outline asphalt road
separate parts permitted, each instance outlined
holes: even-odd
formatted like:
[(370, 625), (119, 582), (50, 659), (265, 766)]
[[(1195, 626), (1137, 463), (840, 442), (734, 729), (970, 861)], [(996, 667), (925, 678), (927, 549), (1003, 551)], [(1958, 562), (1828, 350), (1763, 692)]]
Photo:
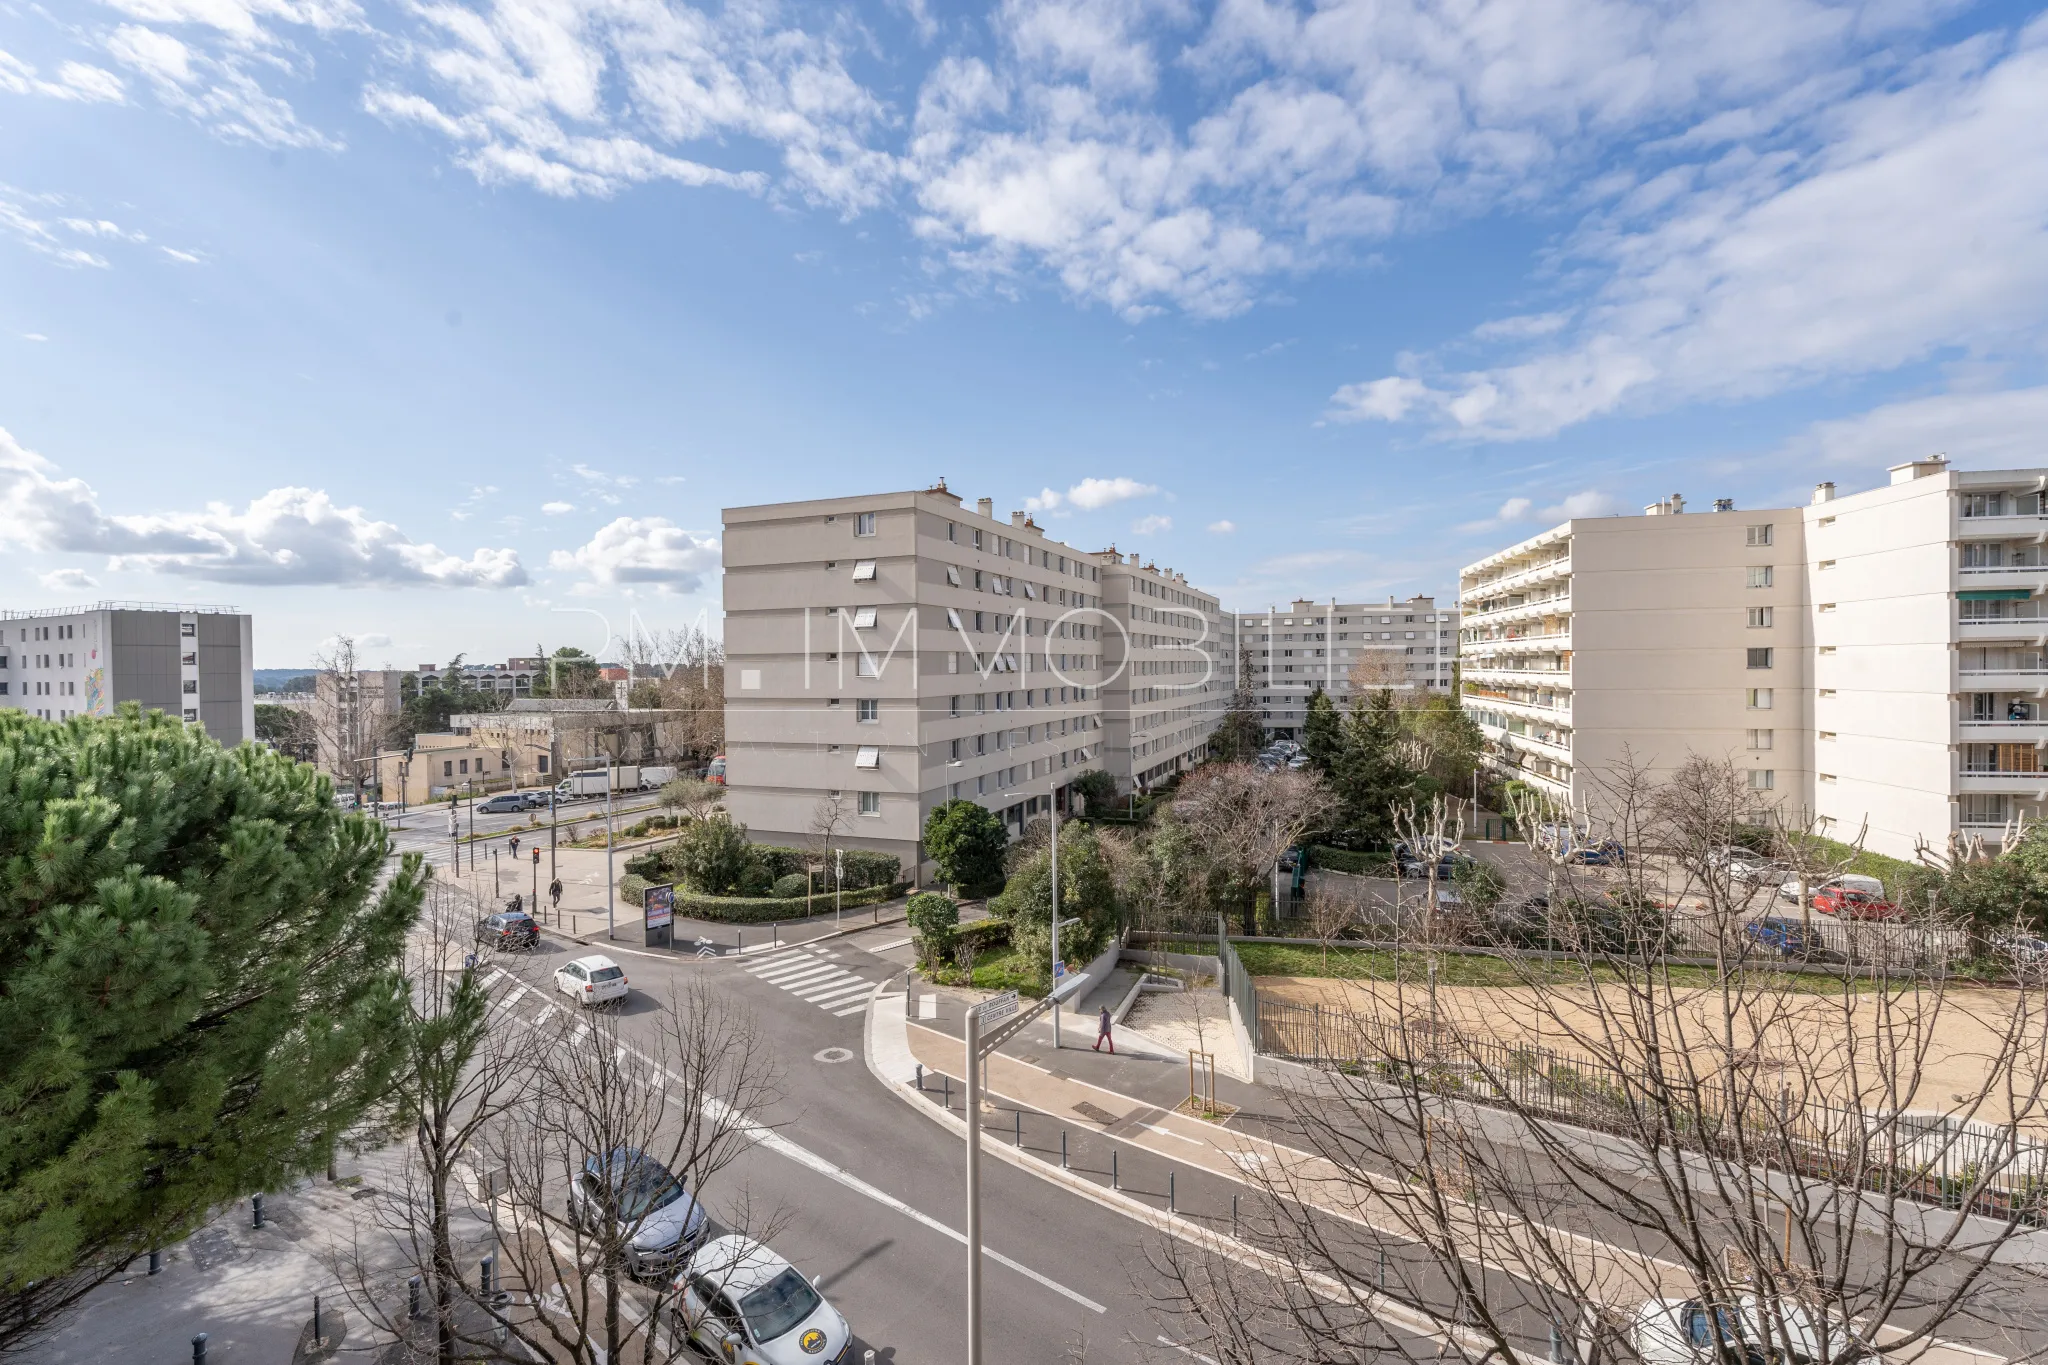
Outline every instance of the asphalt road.
[[(448, 806), (438, 805), (410, 809), (401, 816), (394, 812), (382, 818), (391, 832), (393, 853), (419, 852), (431, 863), (445, 866), (451, 859), (451, 843), (448, 833)], [(535, 815), (542, 821), (537, 831), (539, 846), (546, 848), (550, 816), (548, 811), (489, 814), (471, 811), (466, 802), (458, 808), (461, 835), (509, 835), (517, 831), (527, 838)], [(622, 827), (633, 823), (658, 808), (658, 794), (652, 791), (621, 794), (613, 804), (614, 825)], [(564, 828), (572, 821), (587, 822), (604, 818), (603, 798), (560, 802), (555, 815)]]

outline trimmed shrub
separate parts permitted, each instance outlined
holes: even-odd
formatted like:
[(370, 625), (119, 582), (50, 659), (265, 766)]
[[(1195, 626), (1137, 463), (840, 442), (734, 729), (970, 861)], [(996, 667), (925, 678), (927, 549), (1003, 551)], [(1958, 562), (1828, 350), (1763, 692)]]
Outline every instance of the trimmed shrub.
[(977, 956), (1008, 946), (1010, 942), (1010, 926), (1007, 921), (991, 918), (957, 927), (951, 937), (956, 951), (961, 947), (971, 947)]
[(803, 873), (795, 872), (780, 876), (774, 881), (771, 893), (775, 898), (790, 899), (805, 897), (809, 889), (808, 880)]
[[(754, 898), (708, 896), (679, 889), (676, 896), (676, 911), (679, 916), (729, 924), (756, 924), (804, 918), (812, 908), (802, 896), (787, 898), (772, 897)], [(862, 908), (889, 900), (904, 888), (897, 886), (880, 886), (845, 892), (840, 903), (844, 909)]]
[(650, 886), (660, 884), (651, 881), (645, 876), (629, 871), (618, 882), (618, 897), (623, 904), (637, 908), (642, 907), (644, 893)]
[(941, 964), (951, 960), (959, 912), (957, 903), (947, 896), (934, 892), (919, 892), (910, 897), (906, 906), (906, 919), (915, 934), (920, 961), (926, 965)]
[(625, 873), (630, 876), (638, 876), (652, 883), (668, 880), (664, 848), (638, 854), (626, 859), (624, 865)]
[(1369, 852), (1344, 849), (1322, 844), (1311, 845), (1309, 852), (1311, 866), (1328, 870), (1359, 875), (1380, 876), (1390, 875), (1391, 854), (1384, 852)]

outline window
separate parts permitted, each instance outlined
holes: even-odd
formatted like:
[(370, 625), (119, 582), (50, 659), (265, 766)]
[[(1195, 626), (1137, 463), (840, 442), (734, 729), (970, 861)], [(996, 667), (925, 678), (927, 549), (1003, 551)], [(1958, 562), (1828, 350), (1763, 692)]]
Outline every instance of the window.
[(469, 760), (465, 758), (458, 760), (458, 771), (463, 774), (469, 773)]
[(1752, 669), (1769, 669), (1773, 667), (1773, 649), (1768, 647), (1747, 649), (1747, 668)]
[(1774, 790), (1775, 784), (1775, 770), (1753, 769), (1748, 771), (1748, 784), (1750, 789), (1754, 791), (1765, 791)]
[(1746, 586), (1751, 589), (1772, 587), (1774, 582), (1773, 566), (1752, 566), (1747, 569)]
[(872, 791), (862, 791), (857, 793), (858, 805), (858, 813), (863, 816), (880, 816), (880, 794)]
[(876, 535), (876, 514), (872, 512), (856, 513), (854, 520), (854, 534), (858, 537), (870, 537)]
[(1768, 524), (1751, 526), (1746, 527), (1746, 544), (1750, 547), (1770, 547), (1773, 543), (1773, 526)]
[(972, 530), (972, 544), (975, 549), (979, 550), (983, 548), (983, 532), (977, 528)]
[(841, 704), (841, 698), (834, 697), (828, 699), (826, 703), (829, 708), (838, 708)]
[(181, 622), (181, 626), (180, 633), (182, 637), (191, 638), (196, 637), (196, 622)]
[(545, 754), (541, 754), (537, 756), (537, 772), (544, 775), (550, 773), (550, 763), (549, 756)]
[(1829, 613), (1834, 612), (1837, 608), (1837, 604), (1832, 602), (1818, 604), (1817, 609), (1819, 613)]
[(181, 665), (188, 667), (196, 667), (197, 661), (196, 652), (185, 653), (181, 658)]
[(1762, 710), (1772, 709), (1773, 703), (1772, 688), (1752, 688), (1747, 690), (1747, 709)]
[(453, 761), (444, 761), (443, 767), (444, 769), (444, 777), (452, 777), (454, 772)]
[(187, 680), (182, 683), (182, 691), (186, 694), (197, 694), (199, 689), (198, 680)]
[(976, 568), (973, 572), (973, 587), (975, 591), (984, 591), (984, 576), (983, 571)]
[(2010, 819), (2010, 797), (2005, 794), (1983, 793), (1965, 793), (1961, 798), (1961, 818), (1964, 825), (2002, 825)]
[(861, 607), (855, 609), (853, 624), (855, 630), (868, 630), (875, 629), (877, 624), (877, 609), (873, 607)]
[(957, 694), (950, 697), (950, 715), (957, 718), (961, 713), (960, 703), (961, 699)]
[(1818, 527), (1825, 527), (1832, 526), (1835, 522), (1836, 518), (1833, 516), (1819, 518), (1815, 525)]
[(199, 718), (197, 709), (193, 708), (184, 708), (183, 719), (188, 722), (197, 722)]
[(1749, 748), (1757, 750), (1769, 750), (1773, 748), (1773, 731), (1769, 729), (1753, 729), (1749, 732)]
[(959, 567), (952, 565), (947, 565), (945, 572), (946, 579), (951, 586), (957, 587), (961, 586), (961, 577)]
[(879, 716), (879, 704), (878, 700), (870, 698), (857, 699), (857, 722), (866, 723), (878, 722)]
[(1747, 624), (1749, 628), (1770, 628), (1773, 624), (1773, 607), (1766, 606), (1747, 608)]
[(879, 769), (880, 763), (880, 746), (864, 745), (858, 747), (855, 760), (855, 766), (859, 769)]
[(878, 676), (879, 668), (879, 662), (874, 657), (863, 650), (859, 655), (856, 662), (856, 677), (873, 678)]
[[(957, 630), (964, 629), (960, 614), (957, 609), (949, 607), (946, 610), (946, 617), (948, 625)], [(948, 671), (957, 671), (957, 657), (955, 661), (956, 668)]]
[(873, 581), (876, 577), (876, 561), (870, 560), (856, 561), (852, 576), (854, 581)]
[(1836, 565), (1836, 561), (1832, 559), (1818, 561), (1816, 568), (1821, 571), (1832, 570)]
[(1817, 732), (1817, 739), (1821, 741), (1828, 742), (1835, 741), (1838, 737), (1837, 732), (1823, 730)]
[(957, 527), (955, 523), (947, 522), (947, 537), (949, 542), (957, 542)]

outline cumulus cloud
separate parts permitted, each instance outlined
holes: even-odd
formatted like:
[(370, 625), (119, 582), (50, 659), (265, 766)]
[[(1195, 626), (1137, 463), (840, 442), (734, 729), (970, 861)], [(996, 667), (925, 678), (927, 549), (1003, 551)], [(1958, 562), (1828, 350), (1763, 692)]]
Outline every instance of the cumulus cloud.
[(1734, 148), (1707, 137), (1696, 160), (1673, 165), (1641, 185), (1628, 184), (1581, 228), (1565, 254), (1605, 276), (1591, 307), (1526, 357), (1474, 371), (1439, 371), (1432, 357), (1408, 357), (1397, 376), (1340, 388), (1332, 403), (1345, 416), (1395, 421), (1421, 415), (1440, 433), (1499, 441), (1543, 437), (1608, 414), (1657, 410), (1686, 402), (1748, 400), (1836, 376), (1887, 372), (1957, 347), (1979, 356), (2036, 351), (2048, 334), (2037, 300), (2048, 295), (2048, 177), (2012, 169), (2048, 163), (2048, 20), (2039, 20), (2008, 45), (1986, 34), (1930, 57), (1902, 80), (1827, 106), (1789, 137)]
[(550, 557), (551, 568), (583, 573), (591, 584), (608, 587), (651, 585), (665, 591), (687, 593), (701, 586), (704, 576), (719, 565), (721, 549), (718, 539), (689, 532), (660, 517), (638, 518), (621, 516), (597, 531), (589, 542), (574, 551), (555, 551)]
[(238, 509), (215, 502), (202, 511), (112, 516), (101, 509), (95, 492), (82, 479), (62, 477), (50, 461), (22, 447), (11, 434), (0, 428), (0, 541), (37, 552), (105, 555), (108, 569), (148, 571), (221, 582), (263, 585), (330, 585), (512, 587), (528, 580), (514, 550), (481, 548), (466, 559), (408, 539), (395, 525), (370, 518), (359, 508), (336, 506), (325, 492), (302, 488), (275, 488)]
[(1141, 518), (1132, 525), (1132, 532), (1138, 535), (1149, 535), (1171, 531), (1173, 523), (1171, 517), (1166, 515), (1154, 514)]
[(388, 634), (372, 632), (355, 637), (355, 642), (359, 647), (367, 649), (389, 649), (393, 643), (393, 638)]
[(575, 504), (564, 501), (551, 501), (541, 505), (540, 509), (545, 515), (556, 516), (567, 514), (577, 510)]
[(36, 578), (47, 591), (74, 591), (98, 587), (98, 581), (83, 570), (75, 568), (64, 568), (35, 574)]
[(1611, 495), (1601, 491), (1588, 489), (1569, 494), (1557, 503), (1539, 508), (1533, 499), (1523, 496), (1510, 497), (1502, 503), (1494, 516), (1461, 524), (1455, 529), (1464, 533), (1480, 533), (1500, 530), (1521, 523), (1537, 522), (1548, 524), (1574, 519), (1611, 515), (1623, 511), (1623, 504)]
[(1092, 511), (1126, 500), (1156, 494), (1160, 491), (1157, 485), (1146, 484), (1125, 475), (1110, 478), (1088, 477), (1073, 485), (1064, 492), (1045, 487), (1040, 494), (1025, 499), (1025, 510), (1033, 512), (1050, 511), (1066, 507)]
[(1233, 534), (1237, 528), (1233, 521), (1225, 519), (1209, 523), (1206, 529), (1210, 532), (1217, 534)]

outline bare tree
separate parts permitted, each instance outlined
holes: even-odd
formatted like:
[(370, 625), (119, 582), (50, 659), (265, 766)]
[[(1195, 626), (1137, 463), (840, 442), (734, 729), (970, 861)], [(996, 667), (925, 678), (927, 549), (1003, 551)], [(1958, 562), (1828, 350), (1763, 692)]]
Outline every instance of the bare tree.
[[(1486, 1362), (1549, 1354), (1582, 1362), (1707, 1360), (1913, 1361), (1949, 1339), (2014, 1360), (2036, 1355), (2037, 1287), (2000, 1263), (2017, 1237), (2048, 1218), (2048, 1145), (2040, 1142), (2048, 1068), (2048, 1009), (2026, 975), (1999, 992), (1958, 993), (1940, 962), (1894, 971), (1887, 957), (1790, 969), (1780, 947), (1749, 932), (1748, 896), (1714, 857), (1736, 825), (1770, 819), (1727, 765), (1694, 759), (1661, 784), (1637, 767), (1604, 774), (1599, 816), (1635, 853), (1615, 876), (1583, 881), (1570, 864), (1553, 873), (1575, 929), (1544, 953), (1496, 949), (1512, 979), (1450, 999), (1425, 1030), (1409, 1026), (1403, 981), (1368, 983), (1343, 1018), (1316, 1017), (1313, 1043), (1277, 1011), (1260, 1021), (1266, 1047), (1317, 1057), (1330, 1067), (1286, 1096), (1301, 1151), (1288, 1160), (1246, 1163), (1264, 1197), (1241, 1255), (1166, 1242), (1154, 1254), (1169, 1283), (1160, 1306), (1191, 1325), (1180, 1336), (1219, 1362), (1352, 1362), (1369, 1351)], [(1672, 914), (1687, 918), (1686, 961), (1673, 961)]]
[(1328, 974), (1329, 950), (1332, 944), (1346, 935), (1359, 921), (1359, 906), (1353, 898), (1326, 888), (1311, 888), (1306, 896), (1304, 908), (1311, 932), (1320, 946), (1323, 973)]
[(1284, 851), (1335, 813), (1338, 801), (1320, 777), (1302, 770), (1261, 773), (1249, 764), (1210, 764), (1196, 770), (1184, 782), (1174, 804), (1175, 816), (1193, 832), (1211, 858), (1227, 872), (1249, 928), (1255, 892)]
[[(435, 882), (407, 952), (407, 1053), (380, 1127), (400, 1140), (396, 1171), (380, 1178), (380, 1188), (349, 1244), (332, 1249), (333, 1268), (353, 1303), (385, 1334), (420, 1345), (416, 1357), (444, 1364), (475, 1358), (480, 1315), (466, 1306), (463, 1266), (489, 1231), (488, 1215), (473, 1198), (469, 1182), (481, 1137), (531, 1102), (534, 1089), (530, 1050), (519, 1035), (490, 1018), (489, 963), (475, 960), (472, 926), (483, 908), (462, 888)], [(426, 1309), (422, 1320), (399, 1308), (393, 1282), (417, 1275)]]
[[(510, 1298), (478, 1300), (496, 1328), (542, 1358), (599, 1365), (677, 1360), (687, 1353), (681, 1334), (667, 1330), (680, 1303), (671, 1283), (682, 1264), (682, 1250), (641, 1235), (660, 1222), (682, 1219), (695, 1246), (713, 1233), (688, 1213), (690, 1200), (702, 1202), (734, 1160), (765, 1133), (753, 1117), (779, 1099), (776, 1068), (750, 1017), (693, 984), (678, 988), (657, 1012), (655, 1033), (637, 1046), (627, 1042), (614, 1015), (604, 1014), (557, 1036), (537, 1054), (533, 1103), (496, 1125), (483, 1144), (504, 1190), (494, 1202)], [(762, 1237), (773, 1231), (730, 1200), (721, 1210), (720, 1227)]]
[(835, 853), (850, 827), (850, 819), (845, 798), (842, 792), (834, 790), (819, 798), (814, 804), (807, 826), (806, 835), (807, 896), (814, 892), (816, 873), (835, 870)]
[(319, 767), (348, 786), (360, 805), (365, 785), (364, 765), (374, 760), (388, 723), (387, 701), (382, 695), (377, 676), (364, 677), (353, 637), (339, 634), (315, 658), (315, 701), (311, 716)]

